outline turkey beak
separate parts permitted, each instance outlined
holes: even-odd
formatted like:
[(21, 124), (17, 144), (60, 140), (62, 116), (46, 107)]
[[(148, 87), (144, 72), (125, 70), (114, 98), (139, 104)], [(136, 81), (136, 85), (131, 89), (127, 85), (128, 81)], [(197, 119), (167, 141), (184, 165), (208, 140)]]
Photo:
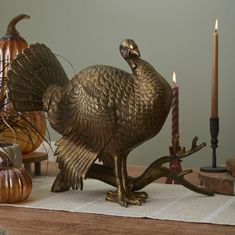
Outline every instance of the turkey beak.
[(140, 57), (141, 56), (138, 48), (134, 49), (129, 50), (129, 54)]

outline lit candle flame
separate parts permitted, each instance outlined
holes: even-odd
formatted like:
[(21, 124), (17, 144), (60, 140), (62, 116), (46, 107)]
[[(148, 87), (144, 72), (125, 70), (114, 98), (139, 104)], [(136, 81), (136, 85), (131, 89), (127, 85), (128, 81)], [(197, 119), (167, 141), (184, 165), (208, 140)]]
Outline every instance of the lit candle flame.
[(215, 31), (218, 31), (218, 20), (216, 18), (215, 25)]
[(176, 73), (174, 71), (173, 74), (172, 80), (175, 86), (176, 86)]

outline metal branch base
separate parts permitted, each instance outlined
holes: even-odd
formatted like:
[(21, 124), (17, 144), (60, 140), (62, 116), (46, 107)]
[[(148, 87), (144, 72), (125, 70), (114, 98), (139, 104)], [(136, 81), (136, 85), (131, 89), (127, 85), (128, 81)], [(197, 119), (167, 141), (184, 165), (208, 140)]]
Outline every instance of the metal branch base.
[[(183, 171), (175, 172), (168, 168), (163, 166), (163, 164), (168, 163), (172, 161), (172, 156), (164, 156), (151, 163), (143, 173), (139, 176), (135, 177), (127, 176), (128, 180), (128, 189), (130, 194), (139, 197), (143, 198), (143, 202), (147, 198), (142, 196), (148, 194), (141, 192), (135, 192), (142, 189), (146, 186), (158, 179), (162, 177), (170, 178), (177, 182), (183, 186), (195, 192), (205, 195), (210, 196), (214, 196), (214, 191), (200, 186), (195, 185), (185, 179), (184, 176), (194, 171), (190, 170)], [(112, 186), (117, 187), (117, 183), (113, 168), (109, 166), (94, 163), (90, 168), (87, 174), (86, 178), (90, 178), (99, 180)], [(175, 159), (180, 161), (182, 159), (198, 151), (207, 145), (204, 143), (197, 145), (198, 138), (194, 137), (191, 148), (189, 150), (185, 150), (185, 148), (181, 148), (176, 152)], [(58, 175), (52, 187), (51, 192), (60, 192), (69, 190), (70, 188), (63, 179), (62, 175), (58, 174)], [(117, 196), (115, 192), (108, 192), (108, 200), (114, 201)]]
[[(162, 177), (171, 178), (176, 181), (180, 184), (189, 189), (195, 192), (210, 196), (214, 196), (214, 192), (206, 188), (201, 187), (195, 185), (188, 181), (184, 177), (185, 175), (193, 172), (192, 170), (188, 170), (179, 172), (175, 172), (161, 165), (172, 161), (172, 156), (165, 156), (156, 160), (151, 164), (149, 166), (140, 176), (136, 177), (128, 177), (128, 183), (132, 192), (137, 191), (143, 188), (151, 183), (156, 180)], [(102, 165), (98, 164), (93, 164), (90, 169), (88, 173), (87, 178), (91, 178), (99, 180), (113, 186), (116, 186), (116, 182), (114, 174), (112, 168)], [(185, 148), (181, 148), (177, 153), (175, 157), (178, 161), (198, 151), (207, 145), (204, 143), (197, 145), (198, 138), (194, 136), (191, 149), (185, 151)]]

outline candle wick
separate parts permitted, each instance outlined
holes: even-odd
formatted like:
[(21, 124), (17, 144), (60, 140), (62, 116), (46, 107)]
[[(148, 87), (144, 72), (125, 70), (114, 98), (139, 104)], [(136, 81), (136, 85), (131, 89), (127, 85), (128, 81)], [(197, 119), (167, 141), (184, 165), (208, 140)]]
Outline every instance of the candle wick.
[(218, 30), (218, 20), (216, 18), (215, 27), (215, 31), (217, 34)]

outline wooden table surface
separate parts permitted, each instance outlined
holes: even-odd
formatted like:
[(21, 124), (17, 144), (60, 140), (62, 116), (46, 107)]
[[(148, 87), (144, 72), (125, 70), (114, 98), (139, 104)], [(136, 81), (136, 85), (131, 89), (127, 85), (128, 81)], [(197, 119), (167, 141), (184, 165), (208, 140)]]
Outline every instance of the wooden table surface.
[[(130, 235), (135, 234), (152, 234), (181, 235), (185, 234), (196, 235), (207, 235), (211, 234), (216, 235), (231, 235), (235, 234), (235, 226), (220, 225), (196, 223), (181, 222), (173, 221), (168, 221), (144, 218), (134, 218), (115, 216), (111, 216), (83, 213), (76, 213), (60, 211), (33, 209), (11, 207), (7, 206), (0, 206), (0, 227), (4, 227), (8, 231), (9, 235), (62, 235), (99, 234), (105, 235), (116, 234), (126, 234)], [(44, 162), (42, 169), (42, 174), (55, 175), (57, 171), (55, 163), (50, 163), (46, 166)], [(133, 175), (138, 175), (143, 169), (143, 167), (130, 167), (129, 172)], [(198, 183), (197, 177), (195, 173), (187, 176), (191, 181), (191, 182)]]

